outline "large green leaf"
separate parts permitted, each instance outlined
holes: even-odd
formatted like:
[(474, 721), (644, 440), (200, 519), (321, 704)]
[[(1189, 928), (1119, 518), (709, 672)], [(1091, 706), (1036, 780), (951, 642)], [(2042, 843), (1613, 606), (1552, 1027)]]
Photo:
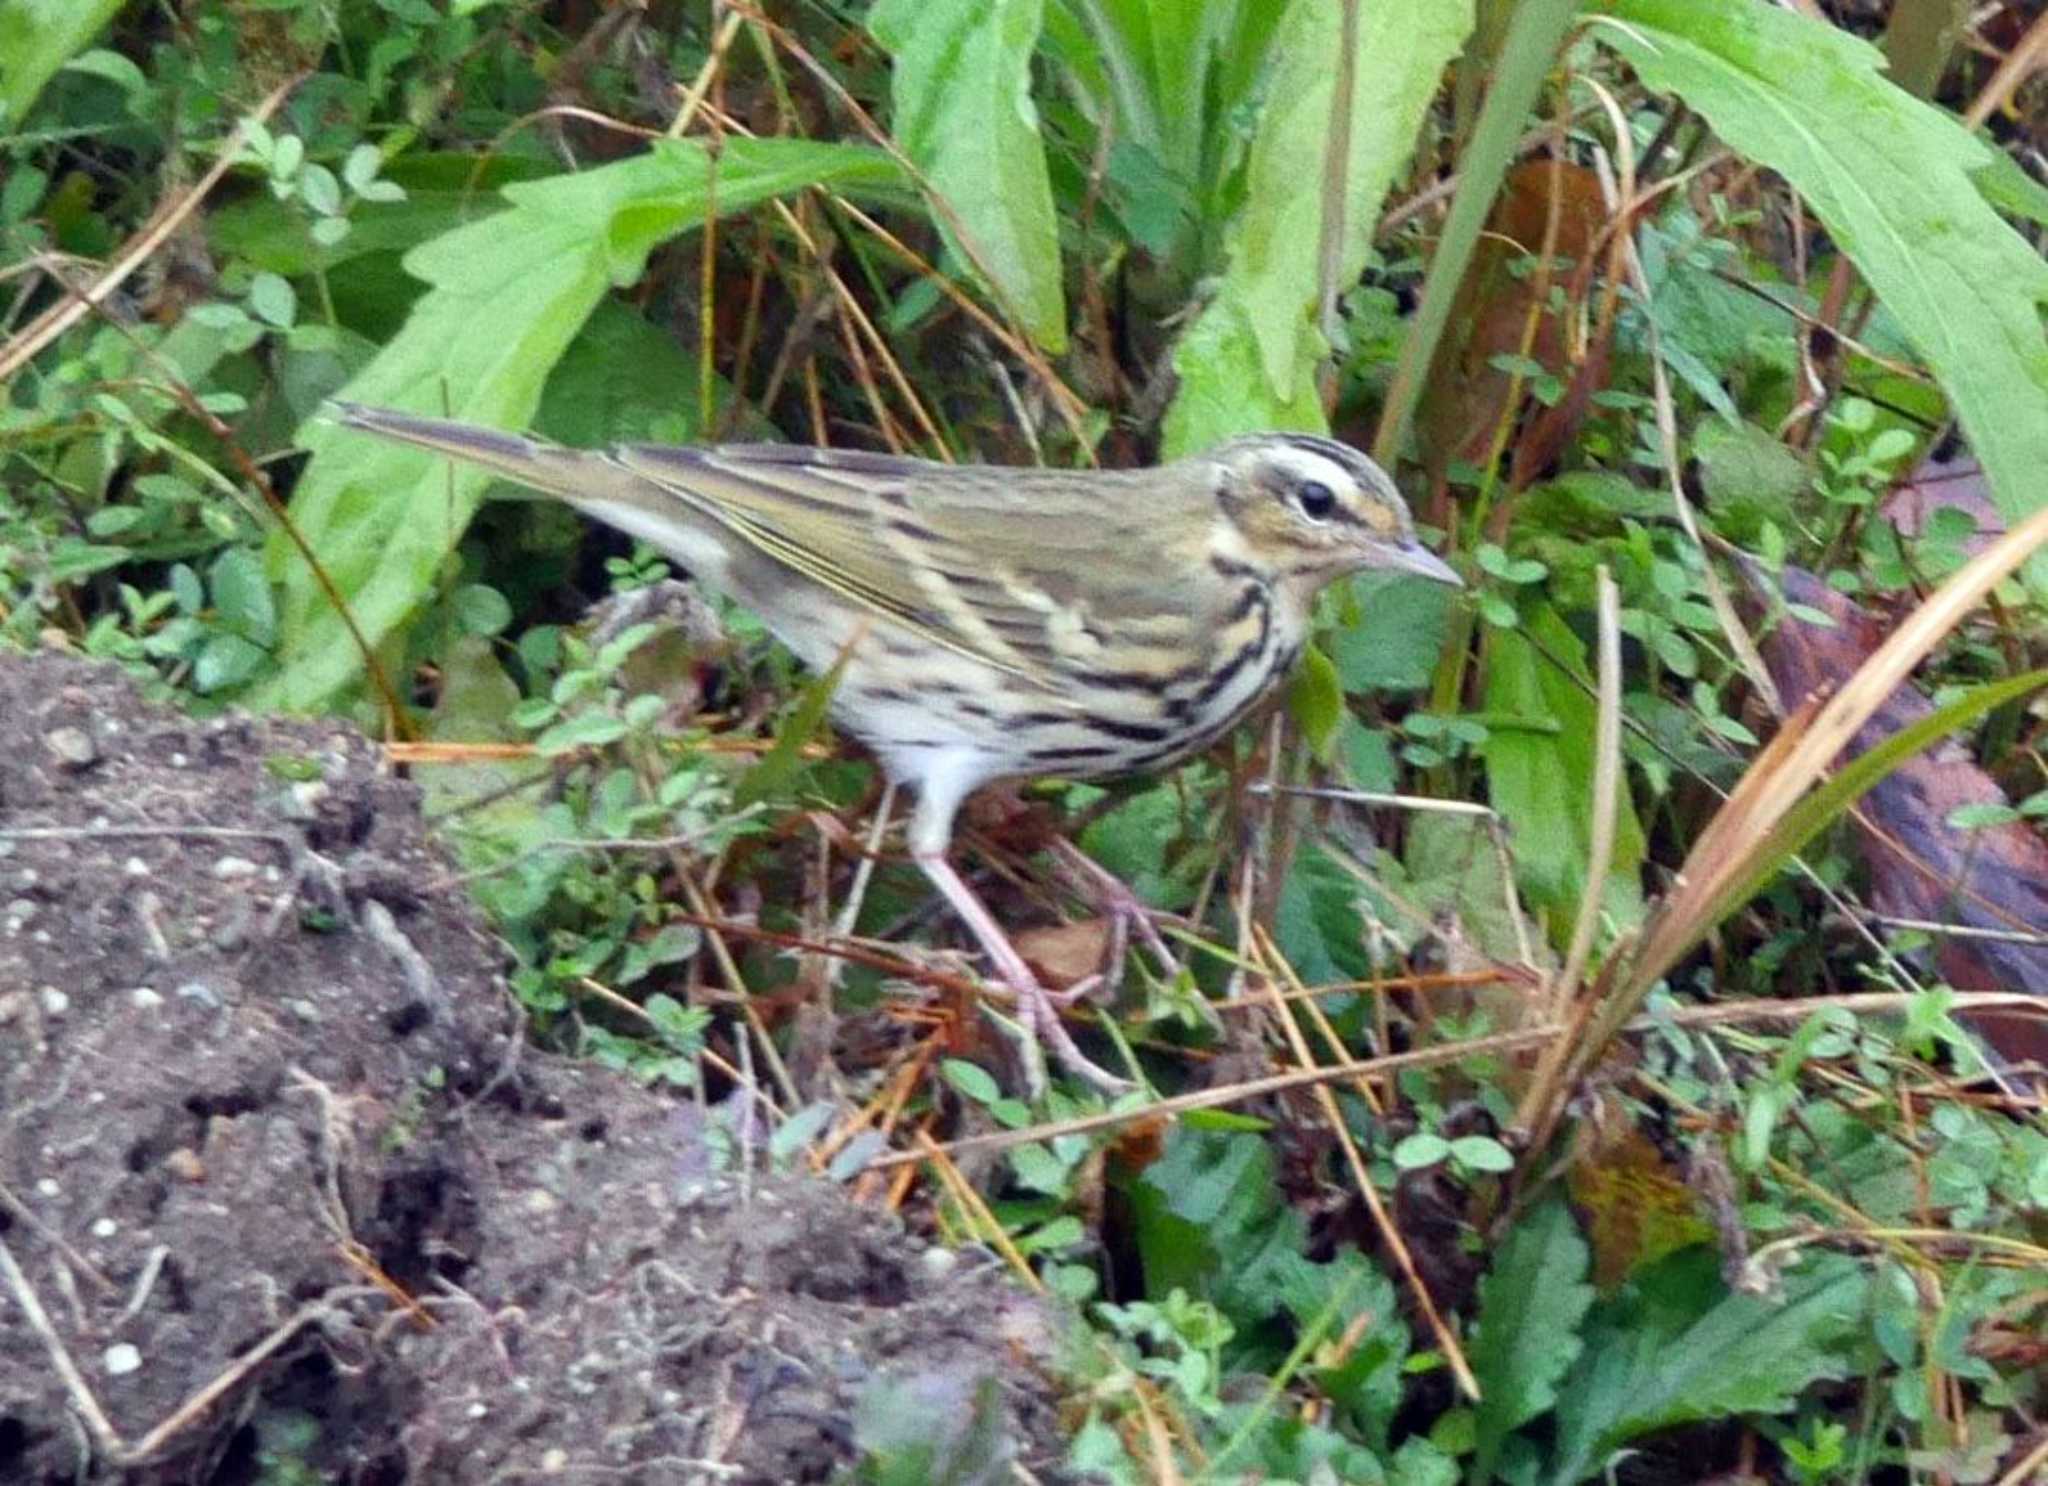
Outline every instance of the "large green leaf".
[[(2048, 265), (1987, 203), (1975, 176), (1992, 164), (1992, 151), (1949, 115), (1886, 81), (1879, 49), (1840, 30), (1755, 0), (1701, 6), (1692, 0), (1602, 0), (1599, 8), (1616, 23), (1597, 27), (1599, 37), (1627, 58), (1648, 87), (1675, 93), (1706, 117), (1732, 148), (1780, 173), (1800, 192), (1920, 351), (1950, 399), (2009, 522), (2017, 523), (2048, 499), (2039, 478), (2048, 465), (2048, 335), (2041, 316), (2048, 301)], [(2048, 584), (2048, 558), (2036, 556), (2028, 571), (2036, 584)]]
[[(1585, 891), (1584, 872), (1591, 853), (1591, 811), (1596, 713), (1581, 641), (1556, 613), (1545, 605), (1528, 617), (1526, 630), (1496, 630), (1488, 644), (1486, 704), (1490, 733), (1483, 749), (1491, 803), (1508, 823), (1517, 876), (1532, 904), (1552, 911), (1565, 923)], [(1625, 791), (1620, 795), (1610, 876), (1604, 892), (1605, 907), (1625, 924), (1639, 920), (1642, 910), (1639, 870), (1646, 850), (1645, 837)]]
[[(1315, 321), (1326, 158), (1342, 36), (1340, 7), (1317, 0), (1295, 0), (1273, 40), (1276, 63), (1246, 163), (1245, 197), (1230, 234), (1230, 261), (1216, 296), (1176, 348), (1174, 363), (1182, 384), (1165, 422), (1166, 454), (1183, 454), (1234, 434), (1265, 428), (1321, 429), (1326, 425), (1314, 383), (1315, 369), (1329, 348)], [(1415, 0), (1411, 4), (1365, 6), (1360, 16), (1338, 282), (1349, 283), (1363, 270), (1385, 187), (1411, 154), (1421, 119), (1438, 87), (1441, 70), (1472, 27), (1471, 0)]]
[(1849, 1338), (1858, 1325), (1870, 1281), (1856, 1259), (1814, 1252), (1779, 1279), (1774, 1295), (1731, 1294), (1720, 1280), (1714, 1254), (1696, 1247), (1657, 1265), (1615, 1302), (1600, 1309), (1585, 1335), (1585, 1349), (1559, 1400), (1557, 1458), (1550, 1480), (1557, 1486), (1584, 1480), (1620, 1445), (1658, 1429), (1735, 1414), (1776, 1414), (1791, 1408), (1801, 1390), (1818, 1381), (1849, 1374)]
[(1578, 1330), (1595, 1295), (1587, 1279), (1590, 1251), (1565, 1202), (1556, 1196), (1516, 1223), (1498, 1249), (1491, 1271), (1481, 1285), (1478, 1327), (1469, 1358), (1483, 1398), (1476, 1419), (1476, 1449), (1469, 1478), (1476, 1482), (1491, 1481), (1493, 1464), (1507, 1435), (1550, 1409), (1556, 1403), (1558, 1382), (1583, 1350)]
[(0, 0), (0, 127), (11, 128), (20, 122), (50, 77), (87, 44), (121, 8), (122, 0)]
[(894, 58), (891, 86), (894, 136), (944, 202), (936, 215), (953, 248), (985, 274), (1033, 339), (1052, 352), (1065, 350), (1066, 324), (1056, 215), (1035, 106), (1030, 95), (1030, 65), (1039, 37), (1044, 0), (881, 0), (869, 14), (868, 29)]
[[(532, 418), (548, 376), (609, 288), (635, 281), (656, 244), (705, 220), (711, 159), (694, 141), (668, 141), (642, 156), (581, 173), (506, 187), (510, 208), (425, 243), (406, 256), (406, 267), (429, 285), (403, 330), (345, 390), (350, 400), (460, 418), (502, 428), (523, 429)], [(315, 419), (301, 433), (313, 456), (293, 493), (292, 517), (322, 559), (366, 637), (375, 645), (402, 623), (431, 591), (443, 561), (468, 524), (490, 477), (403, 447), (372, 442)], [(730, 139), (717, 159), (716, 208), (726, 214), (816, 183), (848, 190), (901, 190), (901, 172), (883, 153), (863, 147), (792, 139)], [(293, 709), (316, 708), (357, 676), (362, 661), (340, 619), (293, 549), (279, 539), (271, 551), (271, 571), (283, 581), (282, 671), (257, 701)]]

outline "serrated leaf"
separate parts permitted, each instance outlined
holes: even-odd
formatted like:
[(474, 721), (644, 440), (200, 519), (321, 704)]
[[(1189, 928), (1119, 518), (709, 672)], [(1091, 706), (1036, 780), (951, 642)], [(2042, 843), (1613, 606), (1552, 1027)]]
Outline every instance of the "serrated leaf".
[(1557, 1399), (1557, 1384), (1581, 1353), (1580, 1327), (1595, 1295), (1587, 1279), (1590, 1251), (1565, 1202), (1554, 1197), (1518, 1221), (1494, 1251), (1494, 1263), (1479, 1289), (1478, 1325), (1468, 1358), (1484, 1399), (1476, 1420), (1477, 1432), (1473, 1479), (1488, 1480), (1506, 1436), (1548, 1411)]
[(1420, 690), (1429, 684), (1448, 633), (1454, 590), (1443, 584), (1410, 575), (1380, 572), (1360, 574), (1350, 582), (1348, 606), (1357, 612), (1357, 622), (1335, 628), (1328, 637), (1331, 653), (1346, 692)]
[(1595, 1473), (1615, 1449), (1645, 1434), (1697, 1420), (1747, 1414), (1778, 1414), (1791, 1410), (1805, 1387), (1851, 1374), (1850, 1346), (1865, 1307), (1870, 1282), (1857, 1259), (1812, 1251), (1781, 1281), (1776, 1296), (1731, 1294), (1719, 1276), (1717, 1255), (1697, 1247), (1651, 1268), (1614, 1302), (1601, 1307), (1584, 1330), (1584, 1352), (1559, 1393), (1557, 1451), (1550, 1481), (1567, 1486)]

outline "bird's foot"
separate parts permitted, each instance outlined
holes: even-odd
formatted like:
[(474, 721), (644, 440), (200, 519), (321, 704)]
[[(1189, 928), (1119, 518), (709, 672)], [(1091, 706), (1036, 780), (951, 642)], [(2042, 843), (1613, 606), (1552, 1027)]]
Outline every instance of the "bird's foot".
[(1057, 996), (1042, 985), (979, 899), (941, 854), (917, 854), (919, 864), (962, 919), (989, 956), (1002, 982), (1017, 995), (1021, 1028), (1020, 1047), (1028, 1093), (1037, 1100), (1046, 1090), (1045, 1052), (1047, 1048), (1064, 1069), (1105, 1094), (1121, 1094), (1137, 1086), (1097, 1065), (1080, 1050), (1060, 1017), (1061, 1002), (1070, 1003), (1094, 987), (1087, 981)]
[(1076, 893), (1090, 900), (1104, 916), (1109, 926), (1109, 940), (1105, 957), (1106, 977), (1095, 977), (1114, 992), (1120, 982), (1130, 940), (1134, 934), (1158, 970), (1169, 982), (1179, 975), (1181, 967), (1158, 929), (1159, 922), (1180, 923), (1179, 917), (1146, 904), (1123, 881), (1064, 838), (1055, 839), (1052, 855)]
[(1038, 1087), (1032, 1090), (1034, 1097), (1043, 1092), (1043, 1054), (1038, 1047), (1049, 1048), (1055, 1060), (1068, 1072), (1103, 1093), (1114, 1096), (1132, 1091), (1138, 1085), (1099, 1066), (1078, 1047), (1059, 1013), (1087, 994), (1102, 979), (1098, 975), (1058, 993), (1048, 990), (1019, 962), (1014, 970), (1023, 972), (1020, 980), (1014, 972), (1005, 977), (1017, 996), (1025, 1035), (1034, 1046), (1026, 1055), (1027, 1083), (1034, 1064), (1039, 1068)]

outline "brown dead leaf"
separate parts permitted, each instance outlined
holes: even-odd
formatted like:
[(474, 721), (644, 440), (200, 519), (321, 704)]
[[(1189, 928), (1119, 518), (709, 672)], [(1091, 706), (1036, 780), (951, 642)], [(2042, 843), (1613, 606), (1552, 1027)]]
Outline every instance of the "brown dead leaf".
[[(1947, 823), (1960, 805), (2009, 805), (2007, 796), (1956, 740), (1945, 740), (1907, 762), (1866, 794), (1853, 816), (1853, 843), (1868, 867), (1870, 904), (1884, 916), (1943, 923), (1966, 929), (2036, 936), (2037, 942), (1938, 935), (1934, 955), (1941, 978), (1958, 989), (2020, 991), (2041, 996), (2048, 1012), (2048, 841), (2027, 821), (1962, 830)], [(1836, 621), (1832, 629), (1786, 617), (1761, 643), (1764, 657), (1789, 704), (1850, 677), (1889, 632), (1886, 622), (1799, 569), (1786, 568), (1782, 582), (1786, 599), (1820, 610)], [(1986, 1011), (1968, 1017), (1978, 1032), (2005, 1060), (2048, 1062), (2048, 1021), (2041, 1017)], [(1855, 735), (1849, 754), (1862, 753), (1935, 710), (1917, 688), (1902, 685)], [(1761, 591), (1768, 578), (1746, 569), (1751, 585)]]
[(1108, 918), (1093, 918), (1071, 923), (1022, 930), (1013, 936), (1016, 947), (1032, 968), (1056, 987), (1068, 986), (1095, 974), (1102, 969), (1110, 945), (1112, 926)]

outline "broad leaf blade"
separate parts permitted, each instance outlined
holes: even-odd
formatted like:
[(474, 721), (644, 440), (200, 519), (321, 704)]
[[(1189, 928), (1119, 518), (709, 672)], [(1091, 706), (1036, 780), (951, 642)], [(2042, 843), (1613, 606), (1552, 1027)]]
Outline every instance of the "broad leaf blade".
[[(1798, 190), (1917, 346), (1956, 410), (2010, 523), (2016, 525), (2043, 503), (2039, 474), (2048, 464), (2048, 334), (2042, 319), (2048, 300), (2048, 265), (1987, 204), (1976, 176), (1991, 164), (1991, 151), (1951, 116), (1885, 81), (1878, 49), (1838, 29), (1753, 0), (1703, 6), (1688, 0), (1607, 0), (1602, 8), (1621, 24), (1598, 27), (1600, 38), (1627, 58), (1647, 87), (1677, 94), (1706, 117), (1729, 146), (1782, 174)], [(2048, 583), (2048, 559), (2037, 555), (2027, 569), (2036, 584)]]
[[(1528, 636), (1517, 630), (1495, 630), (1488, 644), (1486, 707), (1491, 721), (1484, 749), (1490, 800), (1509, 825), (1518, 878), (1533, 903), (1562, 914), (1574, 913), (1583, 891), (1585, 866), (1590, 857), (1596, 707), (1590, 695), (1582, 642), (1553, 610), (1543, 606), (1527, 619)], [(1609, 880), (1602, 890), (1606, 907), (1623, 923), (1635, 923), (1642, 911), (1639, 871), (1646, 851), (1644, 832), (1625, 793), (1620, 799)]]
[(1579, 1328), (1595, 1297), (1586, 1279), (1591, 1252), (1564, 1201), (1554, 1198), (1518, 1223), (1502, 1245), (1491, 1271), (1481, 1285), (1478, 1328), (1469, 1358), (1484, 1401), (1476, 1420), (1477, 1442), (1471, 1480), (1488, 1481), (1505, 1436), (1549, 1410), (1557, 1400), (1557, 1384), (1582, 1351)]
[(1042, 21), (1042, 0), (881, 0), (869, 14), (868, 29), (893, 56), (894, 135), (945, 203), (937, 214), (948, 239), (992, 284), (1035, 341), (1055, 354), (1066, 349), (1066, 323), (1056, 218), (1036, 110), (1030, 95), (1030, 67)]
[(1696, 1248), (1658, 1266), (1614, 1304), (1604, 1307), (1585, 1335), (1585, 1351), (1560, 1396), (1554, 1486), (1567, 1486), (1594, 1474), (1613, 1449), (1651, 1432), (1702, 1419), (1785, 1412), (1813, 1382), (1849, 1375), (1849, 1338), (1858, 1326), (1870, 1280), (1856, 1260), (1834, 1254), (1815, 1253), (1781, 1281), (1780, 1293), (1769, 1297), (1727, 1292), (1709, 1251)]
[[(1216, 297), (1176, 348), (1174, 363), (1182, 384), (1166, 421), (1164, 443), (1169, 456), (1193, 451), (1231, 435), (1270, 427), (1321, 431), (1326, 425), (1314, 384), (1314, 370), (1329, 348), (1314, 321), (1323, 206), (1321, 191), (1341, 35), (1339, 8), (1316, 0), (1296, 0), (1272, 41), (1277, 62), (1246, 164), (1245, 198), (1231, 236), (1230, 263)], [(1339, 280), (1348, 283), (1363, 270), (1386, 185), (1412, 152), (1421, 119), (1437, 89), (1442, 68), (1472, 27), (1471, 0), (1416, 0), (1409, 5), (1364, 6), (1359, 27)]]
[[(694, 141), (669, 141), (642, 156), (584, 172), (505, 188), (511, 208), (426, 242), (406, 256), (407, 270), (430, 283), (401, 332), (342, 393), (350, 399), (519, 430), (529, 425), (549, 375), (610, 287), (637, 278), (648, 252), (662, 240), (702, 223), (711, 200), (711, 160)], [(313, 456), (292, 496), (292, 517), (326, 565), (367, 639), (377, 645), (430, 594), (445, 557), (466, 528), (491, 477), (403, 447), (372, 442), (316, 418), (301, 433)], [(864, 147), (799, 140), (729, 139), (717, 161), (716, 210), (728, 214), (811, 184), (890, 191), (901, 188), (901, 172), (884, 154)], [(285, 585), (280, 647), (287, 666), (255, 702), (295, 710), (316, 708), (356, 677), (362, 661), (343, 625), (299, 558), (280, 541), (270, 552), (270, 569)]]
[(50, 77), (87, 44), (121, 7), (122, 0), (0, 0), (0, 125), (11, 129), (24, 118)]

